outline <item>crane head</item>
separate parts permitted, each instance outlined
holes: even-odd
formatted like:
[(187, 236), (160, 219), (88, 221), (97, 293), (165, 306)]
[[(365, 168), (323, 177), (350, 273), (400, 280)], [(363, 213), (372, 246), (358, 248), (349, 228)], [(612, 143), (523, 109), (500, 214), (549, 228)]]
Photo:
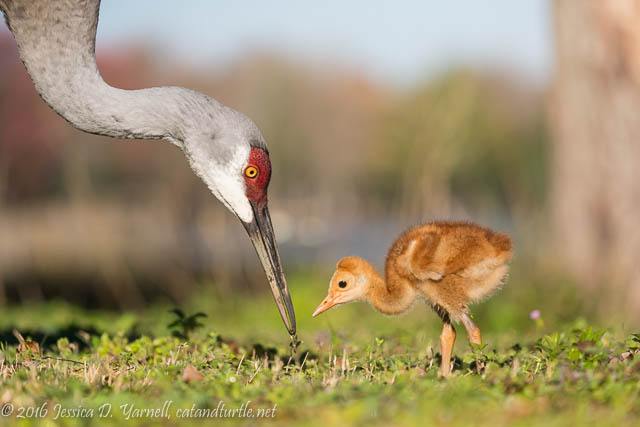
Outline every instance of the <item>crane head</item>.
[(333, 307), (344, 304), (357, 301), (369, 301), (369, 295), (371, 272), (371, 268), (367, 262), (359, 257), (352, 256), (341, 259), (338, 263), (334, 274), (331, 279), (328, 294), (327, 296), (316, 309), (312, 316), (315, 317)]
[(245, 194), (252, 211), (252, 219), (247, 221), (240, 218), (255, 248), (266, 274), (279, 311), (287, 329), (292, 337), (296, 332), (296, 326), (295, 315), (288, 287), (282, 269), (274, 232), (268, 208), (267, 197), (267, 189), (271, 175), (271, 165), (268, 153), (264, 148), (252, 147), (250, 151), (249, 159), (242, 172), (245, 185)]
[(193, 169), (203, 180), (218, 199), (239, 218), (246, 230), (263, 267), (281, 317), (290, 335), (296, 335), (296, 320), (291, 298), (282, 267), (268, 206), (267, 191), (271, 176), (271, 165), (268, 151), (261, 134), (249, 119), (234, 111), (235, 118), (240, 117), (240, 125), (230, 126), (208, 135), (200, 135), (184, 140), (183, 149)]

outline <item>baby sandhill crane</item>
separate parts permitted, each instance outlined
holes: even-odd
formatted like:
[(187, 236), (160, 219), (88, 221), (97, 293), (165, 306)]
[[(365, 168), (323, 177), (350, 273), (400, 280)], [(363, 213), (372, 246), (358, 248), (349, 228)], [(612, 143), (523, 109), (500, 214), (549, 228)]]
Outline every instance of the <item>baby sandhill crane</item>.
[(508, 273), (508, 262), (512, 257), (512, 243), (510, 237), (503, 233), (498, 233), (471, 223), (438, 221), (417, 226), (403, 233), (392, 245), (387, 256), (385, 268), (386, 280), (381, 277), (373, 266), (362, 258), (352, 256), (341, 259), (331, 280), (328, 295), (313, 313), (314, 317), (334, 306), (355, 301), (365, 301), (384, 314), (392, 315), (406, 312), (420, 296), (427, 301), (445, 323), (440, 338), (442, 359), (441, 370), (444, 377), (451, 372), (450, 360), (456, 335), (452, 322), (461, 321), (466, 329), (469, 343), (481, 344), (481, 332), (469, 316), (468, 306), (489, 296), (500, 288)]

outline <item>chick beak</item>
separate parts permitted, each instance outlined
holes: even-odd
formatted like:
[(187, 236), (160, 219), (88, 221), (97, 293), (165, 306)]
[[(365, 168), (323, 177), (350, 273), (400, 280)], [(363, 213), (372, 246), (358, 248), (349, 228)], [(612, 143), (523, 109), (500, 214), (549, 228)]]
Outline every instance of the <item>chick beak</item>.
[(340, 304), (340, 303), (336, 298), (331, 295), (328, 295), (316, 309), (312, 316), (312, 317), (316, 317), (318, 315), (335, 306)]
[(295, 315), (289, 291), (282, 268), (279, 253), (276, 242), (270, 215), (266, 203), (261, 206), (255, 203), (251, 202), (252, 207), (254, 214), (254, 219), (250, 222), (242, 222), (251, 240), (264, 269), (266, 275), (279, 312), (288, 331), (291, 336), (295, 335), (296, 331), (296, 322)]

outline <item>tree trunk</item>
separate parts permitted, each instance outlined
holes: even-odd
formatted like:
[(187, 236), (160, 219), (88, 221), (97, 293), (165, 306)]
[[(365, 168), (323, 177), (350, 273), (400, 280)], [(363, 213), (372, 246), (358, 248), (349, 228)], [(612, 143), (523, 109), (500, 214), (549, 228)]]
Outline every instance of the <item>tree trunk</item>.
[(556, 60), (550, 114), (554, 136), (553, 192), (552, 204), (558, 248), (572, 274), (586, 286), (616, 301), (626, 301), (624, 310), (639, 317), (640, 310), (640, 3), (635, 0), (559, 0), (555, 2)]

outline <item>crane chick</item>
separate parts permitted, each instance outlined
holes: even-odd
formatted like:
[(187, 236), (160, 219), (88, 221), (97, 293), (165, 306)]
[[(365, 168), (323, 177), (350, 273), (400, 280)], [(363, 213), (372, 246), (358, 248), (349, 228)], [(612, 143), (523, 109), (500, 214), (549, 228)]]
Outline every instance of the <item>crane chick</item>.
[(420, 298), (426, 300), (443, 321), (443, 329), (440, 337), (442, 361), (441, 372), (445, 376), (451, 372), (450, 358), (457, 333), (452, 323), (461, 321), (466, 329), (469, 343), (481, 344), (481, 332), (469, 315), (469, 304), (479, 301), (490, 296), (501, 287), (508, 273), (508, 262), (513, 256), (510, 236), (471, 223), (438, 221), (411, 228), (399, 236), (389, 250), (385, 265), (386, 280), (381, 277), (373, 266), (364, 259), (353, 256), (341, 259), (331, 280), (328, 295), (313, 313), (314, 317), (335, 306), (355, 301), (365, 301), (384, 314), (393, 315), (405, 312)]

